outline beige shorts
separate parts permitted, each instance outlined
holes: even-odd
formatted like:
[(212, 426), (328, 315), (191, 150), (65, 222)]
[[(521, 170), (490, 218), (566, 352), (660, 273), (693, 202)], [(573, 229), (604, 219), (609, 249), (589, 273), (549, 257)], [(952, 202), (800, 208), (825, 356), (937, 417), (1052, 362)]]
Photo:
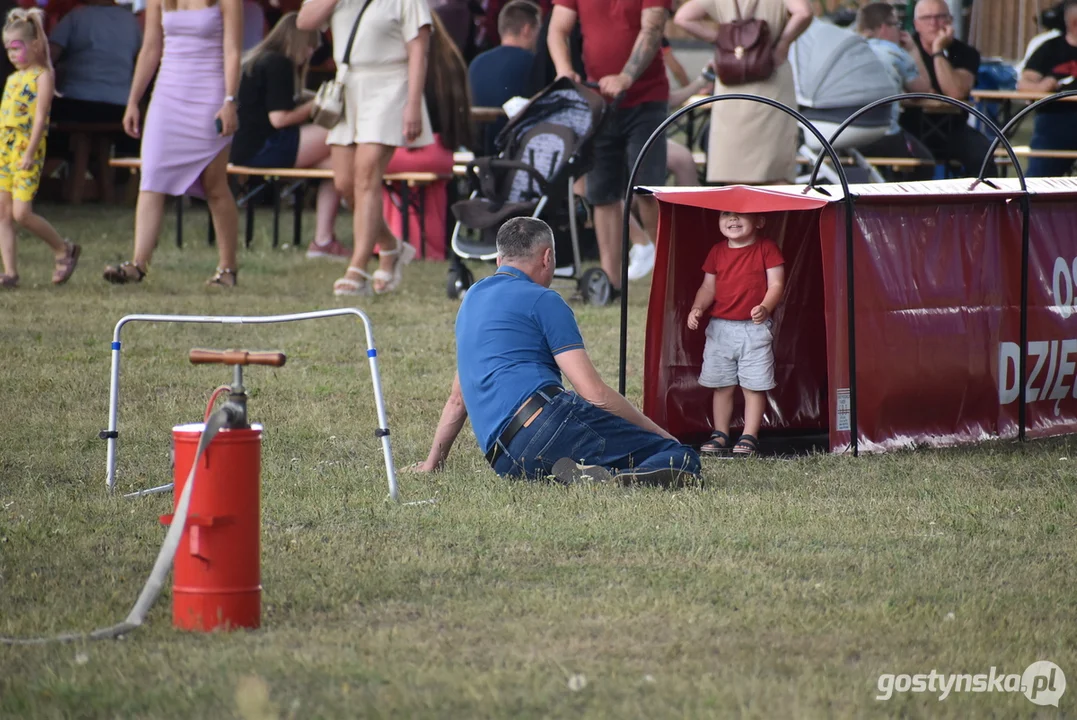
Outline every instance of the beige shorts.
[(740, 385), (743, 389), (762, 392), (775, 388), (772, 323), (769, 319), (760, 325), (750, 321), (735, 321), (712, 318), (707, 327), (702, 369), (699, 379), (700, 385), (710, 388), (720, 388)]
[(399, 147), (421, 147), (433, 143), (433, 135), (426, 105), (424, 98), (421, 114), (422, 131), (419, 137), (409, 145), (403, 138), (403, 118), (408, 92), (408, 73), (406, 65), (351, 67), (345, 78), (345, 113), (340, 122), (328, 132), (327, 144), (345, 146), (363, 143), (373, 143)]

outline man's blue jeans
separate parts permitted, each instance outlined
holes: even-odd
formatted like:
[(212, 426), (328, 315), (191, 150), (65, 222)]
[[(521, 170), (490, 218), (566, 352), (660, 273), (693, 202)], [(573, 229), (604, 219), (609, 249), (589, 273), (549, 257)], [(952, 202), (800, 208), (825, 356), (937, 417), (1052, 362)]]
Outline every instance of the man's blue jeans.
[(699, 456), (692, 448), (647, 431), (617, 416), (595, 407), (572, 392), (565, 391), (551, 399), (532, 424), (520, 430), (494, 464), (497, 475), (540, 478), (550, 475), (553, 464), (562, 458), (568, 457), (582, 464), (603, 466), (615, 474), (619, 471), (640, 470), (679, 469), (698, 475), (701, 468)]

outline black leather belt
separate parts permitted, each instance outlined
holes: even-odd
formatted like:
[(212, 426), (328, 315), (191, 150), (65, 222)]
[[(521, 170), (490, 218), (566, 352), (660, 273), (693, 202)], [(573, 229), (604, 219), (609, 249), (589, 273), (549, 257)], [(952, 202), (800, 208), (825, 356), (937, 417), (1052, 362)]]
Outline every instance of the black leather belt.
[(547, 402), (563, 392), (565, 388), (555, 385), (550, 385), (542, 388), (531, 395), (517, 411), (508, 425), (485, 455), (486, 460), (492, 467), (515, 436), (525, 425), (529, 419), (544, 407)]

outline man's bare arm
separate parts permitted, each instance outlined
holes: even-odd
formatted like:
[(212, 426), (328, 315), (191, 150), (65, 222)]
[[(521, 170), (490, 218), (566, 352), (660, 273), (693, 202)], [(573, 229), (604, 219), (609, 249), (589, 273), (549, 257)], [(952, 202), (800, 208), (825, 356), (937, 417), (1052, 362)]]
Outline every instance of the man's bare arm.
[(631, 53), (621, 72), (630, 77), (633, 81), (637, 80), (650, 65), (660, 47), (668, 14), (666, 8), (655, 7), (644, 9), (641, 18), (641, 29), (637, 36)]
[(427, 459), (414, 468), (417, 470), (431, 472), (440, 469), (444, 463), (467, 418), (467, 411), (463, 401), (458, 374), (455, 374), (450, 394), (443, 409)]

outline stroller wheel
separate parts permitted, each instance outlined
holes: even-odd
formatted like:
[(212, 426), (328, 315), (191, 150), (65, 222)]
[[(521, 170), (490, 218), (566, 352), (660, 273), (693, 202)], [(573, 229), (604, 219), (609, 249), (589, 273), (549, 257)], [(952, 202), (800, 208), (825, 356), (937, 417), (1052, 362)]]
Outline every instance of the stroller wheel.
[(579, 289), (581, 297), (588, 303), (599, 306), (607, 305), (610, 301), (612, 293), (612, 288), (609, 278), (601, 268), (591, 268), (584, 272), (579, 282)]
[(455, 299), (462, 298), (473, 283), (473, 275), (468, 268), (462, 266), (458, 268), (450, 268), (448, 272), (447, 279), (446, 291), (448, 299)]

